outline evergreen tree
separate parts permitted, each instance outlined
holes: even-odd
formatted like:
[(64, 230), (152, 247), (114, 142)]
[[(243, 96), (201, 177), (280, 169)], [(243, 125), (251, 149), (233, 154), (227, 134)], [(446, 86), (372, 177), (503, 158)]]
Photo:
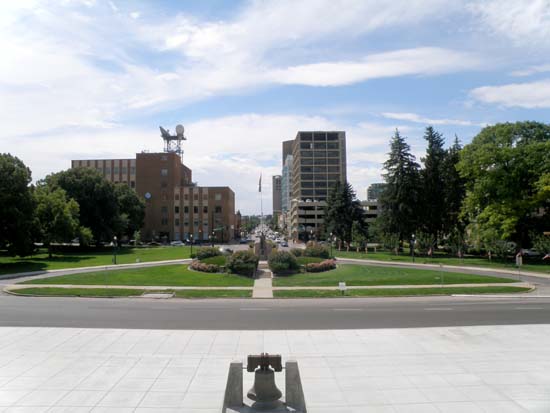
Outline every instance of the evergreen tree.
[(410, 151), (410, 147), (397, 129), (391, 140), (389, 158), (384, 164), (385, 172), (384, 176), (387, 186), (381, 197), (381, 226), (385, 234), (398, 234), (399, 240), (408, 239), (417, 226), (419, 212), (418, 205), (420, 185), (419, 174), (419, 167)]
[(443, 225), (443, 229), (446, 235), (457, 233), (462, 234), (464, 230), (464, 225), (460, 217), (460, 213), (465, 194), (465, 179), (461, 177), (457, 169), (457, 165), (460, 160), (460, 152), (462, 148), (456, 135), (454, 143), (446, 152), (443, 168), (443, 195), (445, 210)]
[(364, 218), (364, 213), (360, 203), (356, 198), (356, 195), (352, 187), (349, 183), (343, 183), (337, 182), (330, 191), (327, 200), (327, 206), (325, 207), (324, 224), (325, 230), (327, 235), (331, 233), (340, 240), (345, 242), (349, 246), (353, 237), (353, 229), (354, 221), (366, 235), (366, 224)]
[(432, 126), (428, 126), (425, 131), (424, 138), (427, 142), (426, 157), (422, 159), (424, 166), (421, 172), (422, 185), (421, 194), (422, 196), (419, 202), (422, 220), (420, 227), (429, 235), (437, 241), (443, 233), (445, 218), (447, 211), (447, 207), (445, 204), (445, 184), (444, 180), (445, 170), (446, 152), (444, 148), (444, 139), (442, 135), (436, 131)]

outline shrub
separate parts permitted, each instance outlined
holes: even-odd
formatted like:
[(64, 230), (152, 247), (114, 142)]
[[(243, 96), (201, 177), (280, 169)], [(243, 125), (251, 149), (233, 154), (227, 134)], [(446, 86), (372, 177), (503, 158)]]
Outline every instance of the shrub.
[(305, 268), (306, 272), (322, 272), (331, 270), (336, 268), (336, 264), (335, 260), (331, 259), (328, 259), (323, 261), (319, 263), (310, 263), (305, 265)]
[(190, 269), (202, 272), (211, 273), (215, 273), (220, 271), (219, 266), (215, 264), (212, 264), (204, 263), (198, 260), (193, 260), (189, 267), (190, 267)]
[(299, 248), (293, 248), (289, 251), (296, 257), (298, 257), (303, 256), (304, 250)]
[(200, 261), (201, 260), (211, 257), (218, 256), (222, 255), (222, 253), (218, 248), (212, 247), (203, 247), (199, 248), (196, 254), (196, 259), (197, 257)]
[(295, 256), (289, 252), (283, 251), (273, 251), (270, 255), (268, 259), (268, 264), (270, 269), (275, 273), (281, 273), (293, 271), (299, 269), (299, 266)]
[(220, 256), (209, 257), (201, 260), (200, 261), (207, 264), (213, 264), (217, 265), (221, 267), (225, 266), (226, 261), (226, 257), (222, 255)]
[(255, 254), (250, 251), (237, 251), (228, 258), (227, 264), (227, 268), (233, 273), (247, 276), (252, 277), (255, 273), (258, 265), (259, 259)]
[(314, 257), (325, 258), (327, 259), (330, 258), (330, 253), (329, 249), (322, 245), (313, 243), (308, 243), (307, 247), (306, 248), (303, 253), (304, 256)]

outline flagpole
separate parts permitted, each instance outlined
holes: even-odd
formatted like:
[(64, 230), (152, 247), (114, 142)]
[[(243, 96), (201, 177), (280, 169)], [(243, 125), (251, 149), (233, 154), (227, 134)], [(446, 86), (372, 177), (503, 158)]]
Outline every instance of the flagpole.
[(263, 207), (263, 195), (261, 185), (261, 181), (262, 175), (260, 174), (259, 188), (261, 205), (261, 228), (262, 234), (264, 231), (264, 224)]

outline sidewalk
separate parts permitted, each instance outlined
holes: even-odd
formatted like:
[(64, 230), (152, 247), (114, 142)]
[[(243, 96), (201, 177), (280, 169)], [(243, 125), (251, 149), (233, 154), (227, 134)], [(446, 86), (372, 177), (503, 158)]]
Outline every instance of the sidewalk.
[(258, 270), (259, 276), (254, 282), (254, 286), (253, 291), (252, 298), (261, 298), (263, 299), (268, 298), (273, 298), (272, 276), (272, 272), (269, 270), (263, 269)]

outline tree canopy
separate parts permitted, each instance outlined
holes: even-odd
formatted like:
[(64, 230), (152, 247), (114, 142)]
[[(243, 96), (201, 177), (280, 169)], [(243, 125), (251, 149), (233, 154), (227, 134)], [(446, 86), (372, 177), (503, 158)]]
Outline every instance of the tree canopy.
[(540, 232), (549, 225), (549, 214), (545, 212), (550, 205), (550, 193), (549, 189), (550, 175), (550, 125), (534, 122), (516, 122), (499, 124), (485, 128), (461, 151), (458, 166), (461, 175), (466, 181), (467, 192), (462, 211), (465, 216), (476, 225), (482, 239), (486, 233), (501, 239), (511, 239), (522, 245), (527, 245), (529, 231)]

